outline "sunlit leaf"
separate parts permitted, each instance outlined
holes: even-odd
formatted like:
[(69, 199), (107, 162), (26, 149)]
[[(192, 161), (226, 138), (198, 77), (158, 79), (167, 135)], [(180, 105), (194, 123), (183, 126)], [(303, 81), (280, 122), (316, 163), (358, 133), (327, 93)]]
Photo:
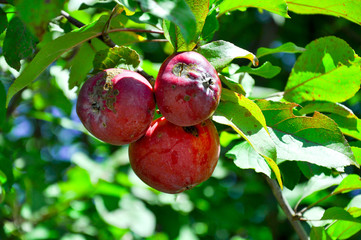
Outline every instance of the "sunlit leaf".
[(289, 160), (292, 161), (303, 161), (330, 168), (335, 168), (342, 167), (353, 164), (357, 165), (350, 147), (334, 121), (326, 116), (317, 112), (311, 117), (295, 116), (292, 109), (297, 105), (293, 103), (287, 103), (275, 102), (263, 100), (255, 101), (262, 111), (266, 119), (270, 134), (277, 147), (277, 155), (279, 161)]
[(361, 165), (361, 148), (357, 147), (355, 147), (351, 146), (351, 149), (354, 154), (355, 158), (359, 165)]
[(230, 42), (219, 40), (204, 45), (198, 48), (196, 51), (203, 55), (217, 70), (221, 69), (227, 66), (233, 60), (237, 58), (244, 58), (248, 59), (252, 62), (254, 66), (257, 66), (259, 62), (255, 55), (248, 51), (238, 47)]
[(256, 56), (259, 58), (270, 54), (281, 53), (297, 53), (304, 52), (306, 49), (297, 46), (293, 43), (292, 42), (288, 42), (286, 43), (281, 45), (281, 46), (274, 48), (266, 48), (262, 47), (258, 49), (257, 48), (257, 52)]
[(314, 193), (328, 188), (332, 186), (338, 185), (344, 179), (341, 175), (336, 177), (328, 176), (321, 174), (322, 175), (317, 175), (312, 177), (305, 185), (302, 192), (302, 196), (298, 201), (297, 206), (304, 199)]
[(357, 0), (350, 0), (346, 1), (338, 0), (321, 0), (317, 1), (309, 0), (286, 0), (287, 4), (289, 10), (299, 14), (319, 14), (330, 15), (338, 17), (342, 17), (357, 24), (361, 25), (361, 16), (359, 11), (360, 7), (360, 2)]
[(361, 189), (361, 177), (355, 174), (351, 174), (344, 178), (343, 180), (339, 185), (333, 192), (334, 194), (341, 193), (346, 193), (355, 190)]
[(267, 0), (263, 1), (239, 0), (225, 0), (219, 5), (220, 11), (220, 15), (222, 15), (227, 12), (235, 10), (244, 10), (247, 8), (251, 7), (263, 9), (280, 15), (284, 17), (289, 17), (287, 11), (287, 6), (286, 1), (282, 0)]
[(72, 48), (93, 38), (100, 36), (102, 32), (104, 25), (107, 20), (107, 16), (102, 16), (98, 21), (66, 34), (48, 43), (41, 49), (30, 63), (26, 67), (18, 78), (14, 82), (10, 87), (8, 91), (7, 98), (7, 105), (12, 97), (19, 91), (34, 81), (49, 65), (63, 54)]
[(272, 78), (279, 74), (281, 72), (281, 68), (277, 66), (273, 66), (270, 62), (267, 61), (261, 66), (257, 68), (252, 68), (248, 66), (242, 66), (236, 71), (239, 72), (246, 72), (252, 75), (255, 75), (260, 76), (264, 78)]
[[(361, 79), (360, 66), (356, 65), (351, 65), (350, 62), (354, 60), (354, 51), (346, 42), (336, 37), (331, 36), (318, 39), (306, 46), (306, 51), (300, 55), (296, 62), (288, 80), (284, 93), (284, 98), (289, 101), (300, 103), (307, 101), (321, 100), (335, 102), (342, 102), (352, 97), (359, 90)], [(343, 87), (347, 84), (347, 88)]]
[(352, 117), (344, 117), (338, 114), (334, 114), (332, 113), (327, 115), (335, 121), (342, 132), (343, 134), (354, 138), (358, 140), (361, 140), (361, 119)]
[(279, 169), (275, 161), (277, 158), (277, 153), (274, 144), (271, 139), (267, 130), (265, 119), (262, 113), (255, 103), (242, 95), (238, 94), (226, 89), (223, 89), (220, 103), (213, 118), (216, 122), (230, 126), (239, 134), (248, 141), (253, 148), (265, 159), (275, 174), (275, 175), (281, 187), (282, 183)]
[(234, 159), (234, 162), (239, 168), (244, 169), (254, 169), (256, 172), (263, 173), (269, 177), (271, 177), (272, 170), (265, 160), (257, 153), (247, 141), (238, 144), (234, 146), (231, 150), (226, 153), (226, 156), (232, 159)]
[(337, 221), (333, 224), (327, 229), (327, 232), (332, 239), (347, 239), (359, 232), (361, 229), (361, 223), (355, 222), (346, 221), (342, 220), (338, 220), (340, 221)]

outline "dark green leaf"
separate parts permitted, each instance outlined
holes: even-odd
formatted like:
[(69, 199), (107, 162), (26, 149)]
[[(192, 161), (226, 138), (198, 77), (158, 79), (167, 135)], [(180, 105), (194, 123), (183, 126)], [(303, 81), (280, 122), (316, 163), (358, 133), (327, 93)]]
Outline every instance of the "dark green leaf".
[(8, 25), (8, 21), (6, 13), (4, 12), (2, 8), (0, 8), (0, 35), (2, 34), (7, 27)]
[(219, 22), (217, 18), (217, 11), (215, 10), (213, 10), (207, 17), (205, 21), (204, 26), (202, 32), (202, 37), (204, 41), (208, 42), (212, 40), (215, 33), (219, 28)]
[(41, 40), (47, 30), (48, 24), (52, 19), (59, 15), (61, 10), (63, 7), (65, 0), (54, 0), (50, 1), (38, 0), (32, 0), (31, 4), (26, 0), (15, 0), (16, 9), (19, 15), (22, 20), (26, 25), (31, 32)]
[(107, 16), (103, 16), (97, 21), (91, 24), (75, 30), (60, 37), (46, 44), (38, 53), (34, 58), (27, 66), (18, 78), (14, 82), (10, 87), (8, 91), (7, 98), (7, 105), (11, 98), (20, 90), (28, 85), (33, 81), (54, 61), (63, 54), (72, 48), (93, 38), (100, 36), (107, 20)]
[(289, 17), (287, 11), (287, 6), (286, 1), (282, 0), (265, 0), (261, 1), (247, 0), (225, 0), (219, 5), (220, 11), (220, 15), (222, 15), (227, 12), (235, 10), (245, 10), (246, 8), (253, 7), (263, 9), (280, 15), (284, 17)]
[(301, 176), (301, 172), (298, 166), (298, 162), (289, 161), (285, 161), (278, 165), (281, 171), (283, 182), (285, 186), (286, 187), (291, 190), (298, 184)]
[(246, 72), (250, 74), (260, 76), (264, 78), (272, 78), (279, 74), (281, 70), (281, 68), (277, 66), (273, 66), (270, 62), (267, 61), (261, 66), (257, 68), (252, 68), (248, 66), (244, 66), (240, 67), (237, 71), (237, 73), (242, 72)]
[(196, 51), (203, 55), (217, 70), (223, 69), (225, 67), (235, 59), (238, 58), (247, 58), (252, 62), (254, 66), (258, 66), (258, 60), (255, 55), (248, 51), (238, 47), (230, 42), (219, 40), (204, 45), (198, 48)]
[(334, 194), (341, 193), (346, 193), (354, 190), (361, 189), (361, 177), (355, 174), (351, 174), (344, 178), (343, 180), (339, 185), (333, 192)]
[(36, 44), (36, 40), (20, 19), (17, 17), (13, 17), (9, 23), (8, 29), (4, 40), (3, 49), (4, 55), (6, 60), (9, 65), (19, 71), (20, 69), (20, 60), (24, 59), (34, 53)]
[(342, 1), (338, 0), (321, 0), (317, 1), (309, 0), (287, 0), (287, 5), (289, 10), (299, 14), (321, 14), (330, 15), (338, 17), (342, 17), (348, 20), (356, 23), (361, 25), (361, 16), (359, 11), (360, 7), (360, 2), (357, 0)]
[(209, 0), (185, 0), (187, 4), (190, 8), (195, 17), (196, 21), (196, 32), (193, 38), (190, 42), (187, 42), (180, 33), (179, 28), (176, 29), (177, 33), (176, 35), (177, 37), (177, 51), (188, 51), (193, 50), (197, 43), (200, 35), (201, 35), (204, 24), (208, 14), (209, 8)]
[(313, 240), (332, 240), (330, 236), (327, 234), (326, 230), (322, 227), (312, 227), (310, 235), (310, 239)]
[(295, 116), (292, 109), (298, 105), (291, 103), (287, 103), (275, 102), (263, 100), (258, 100), (257, 104), (263, 112), (273, 141), (275, 142), (277, 149), (277, 154), (279, 161), (287, 160), (294, 161), (303, 161), (330, 168), (342, 167), (353, 164), (357, 165), (350, 147), (334, 121), (326, 116), (317, 112), (311, 117)]
[[(359, 90), (361, 80), (360, 67), (356, 64), (351, 66), (350, 61), (354, 61), (354, 51), (346, 42), (338, 38), (332, 36), (318, 39), (306, 46), (306, 50), (297, 60), (291, 73), (286, 86), (284, 96), (286, 100), (298, 103), (308, 101), (321, 100), (335, 102), (342, 102), (352, 97)], [(347, 84), (347, 88), (343, 87)]]
[(121, 5), (132, 11), (135, 11), (137, 6), (137, 5), (136, 1), (140, 1), (138, 0), (116, 0), (114, 1)]
[(325, 167), (319, 166), (315, 164), (312, 164), (308, 162), (297, 162), (297, 164), (299, 168), (305, 177), (309, 179), (310, 178), (316, 175), (324, 174), (326, 175), (330, 175), (332, 171), (331, 169)]
[(190, 43), (194, 38), (196, 34), (197, 24), (195, 17), (190, 8), (184, 0), (176, 0), (171, 2), (164, 0), (154, 1), (156, 0), (137, 0), (140, 2), (142, 10), (145, 12), (148, 12), (160, 18), (168, 20), (172, 22), (178, 26), (182, 35), (186, 42), (186, 43)]
[(75, 87), (76, 86), (80, 86), (87, 76), (87, 75), (91, 70), (93, 67), (93, 61), (95, 54), (94, 50), (92, 48), (88, 43), (84, 43), (79, 49), (78, 53), (76, 55), (73, 60), (69, 77), (69, 89), (71, 89)]
[(96, 53), (94, 60), (93, 67), (94, 65), (94, 73), (110, 68), (121, 68), (126, 69), (133, 70), (137, 68), (140, 62), (140, 58), (137, 52), (136, 51), (124, 46), (120, 46), (122, 47), (116, 47), (104, 50), (102, 50)]
[(270, 54), (281, 53), (297, 53), (304, 52), (306, 49), (296, 46), (295, 44), (291, 42), (287, 42), (287, 43), (281, 45), (281, 46), (274, 48), (266, 48), (262, 47), (257, 50), (257, 54), (255, 55), (259, 58)]
[(0, 133), (6, 120), (6, 93), (5, 88), (1, 81), (0, 82)]
[(347, 211), (345, 209), (338, 207), (333, 207), (329, 208), (325, 211), (323, 216), (322, 216), (321, 220), (341, 220), (355, 222), (361, 223), (361, 219), (355, 218)]

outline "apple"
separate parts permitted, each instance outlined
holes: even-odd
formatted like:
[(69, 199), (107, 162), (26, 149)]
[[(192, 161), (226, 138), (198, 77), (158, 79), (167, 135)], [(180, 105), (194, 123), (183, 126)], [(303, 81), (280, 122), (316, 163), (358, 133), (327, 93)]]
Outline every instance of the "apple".
[(181, 126), (190, 126), (198, 124), (207, 119), (214, 113), (219, 103), (221, 92), (221, 83), (216, 70), (202, 55), (196, 52), (191, 51), (189, 52), (179, 52), (172, 55), (165, 60), (162, 64), (154, 85), (154, 91), (157, 104), (161, 113), (166, 119), (174, 124)]
[(216, 128), (211, 120), (206, 120), (194, 126), (187, 127), (183, 127), (173, 124), (162, 116), (153, 122), (143, 137), (137, 141), (129, 144), (129, 158), (131, 166), (137, 176), (144, 182), (153, 188), (163, 192), (172, 194), (179, 193), (192, 188), (197, 185), (207, 180), (212, 174), (216, 166), (219, 156), (220, 151), (219, 136)]
[(141, 75), (135, 72), (127, 70), (114, 68), (102, 71), (87, 80), (80, 89), (76, 106), (77, 113), (81, 121), (87, 130), (97, 138), (107, 143), (114, 145), (121, 145), (128, 144), (137, 140), (145, 134), (153, 119), (155, 108), (154, 94), (150, 83)]

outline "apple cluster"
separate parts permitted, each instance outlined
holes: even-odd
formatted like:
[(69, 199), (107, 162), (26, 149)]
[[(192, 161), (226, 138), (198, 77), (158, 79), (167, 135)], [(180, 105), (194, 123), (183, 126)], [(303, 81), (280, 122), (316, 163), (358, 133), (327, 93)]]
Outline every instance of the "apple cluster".
[[(168, 193), (177, 193), (190, 189), (208, 179), (213, 172), (219, 157), (220, 148), (217, 130), (210, 118), (218, 106), (221, 92), (221, 82), (215, 69), (201, 54), (191, 51), (174, 53), (163, 62), (153, 88), (151, 84), (139, 73), (123, 69), (107, 69), (88, 79), (83, 85), (80, 90), (76, 107), (77, 113), (81, 121), (87, 130), (97, 138), (107, 143), (115, 145), (122, 145), (129, 144), (129, 158), (132, 169), (140, 179), (150, 186), (160, 191)], [(154, 120), (156, 105), (163, 116)]]

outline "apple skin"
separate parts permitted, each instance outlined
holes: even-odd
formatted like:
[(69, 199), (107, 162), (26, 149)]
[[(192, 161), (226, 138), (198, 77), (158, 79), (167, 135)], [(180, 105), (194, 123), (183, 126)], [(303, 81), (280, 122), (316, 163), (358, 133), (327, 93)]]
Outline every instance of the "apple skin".
[(153, 122), (143, 137), (137, 141), (129, 145), (129, 158), (132, 169), (141, 180), (153, 188), (163, 192), (172, 194), (179, 193), (192, 188), (197, 185), (207, 180), (212, 174), (218, 161), (220, 151), (219, 138), (216, 128), (211, 120), (207, 120), (197, 125), (189, 127), (183, 127), (172, 124), (163, 117), (162, 117)]
[(181, 126), (190, 126), (195, 125), (209, 118), (215, 111), (219, 103), (221, 92), (221, 82), (216, 71), (212, 65), (200, 53), (189, 51), (191, 52), (178, 52), (168, 57), (163, 63), (159, 71), (154, 87), (154, 91), (157, 104), (161, 113), (166, 119), (174, 124)]
[(148, 81), (141, 75), (135, 72), (121, 69), (107, 69), (89, 78), (82, 86), (79, 93), (76, 108), (77, 113), (81, 121), (87, 130), (97, 138), (107, 143), (114, 145), (121, 145), (128, 144), (137, 140), (143, 136), (152, 122), (155, 110), (155, 101), (152, 87)]

